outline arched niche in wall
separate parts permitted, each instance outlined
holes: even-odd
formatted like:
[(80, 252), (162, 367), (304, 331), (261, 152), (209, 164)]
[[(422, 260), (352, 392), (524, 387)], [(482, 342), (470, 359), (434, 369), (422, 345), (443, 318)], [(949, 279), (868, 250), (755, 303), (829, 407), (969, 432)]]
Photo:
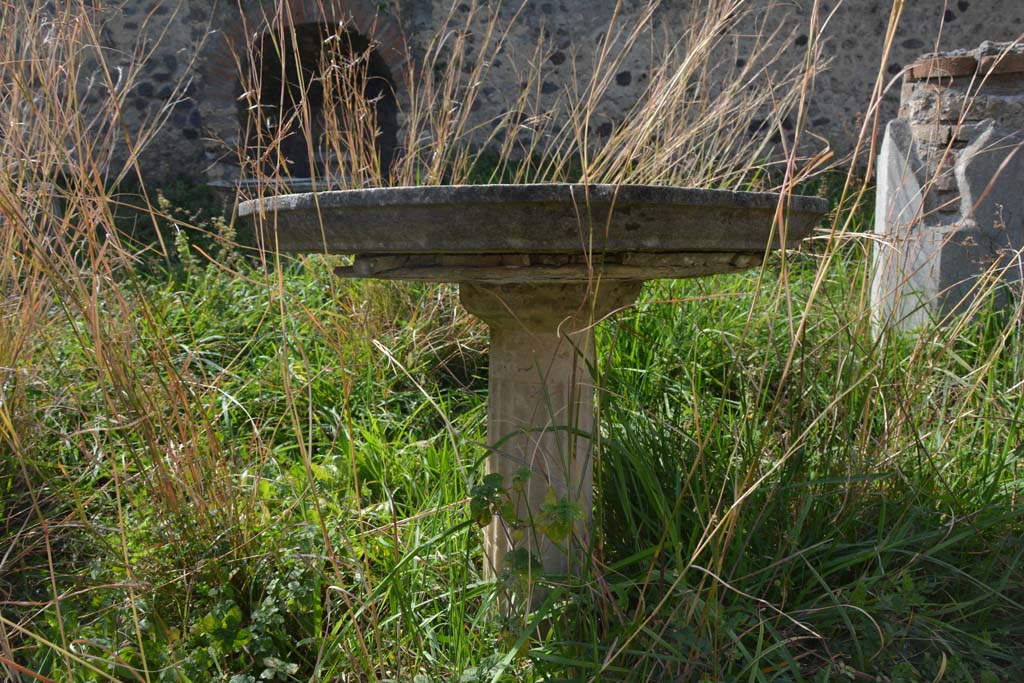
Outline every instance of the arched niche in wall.
[[(337, 132), (338, 114), (346, 105), (336, 99), (337, 88), (325, 87), (323, 70), (338, 58), (366, 56), (361, 61), (362, 97), (375, 108), (378, 134), (375, 141), (384, 164), (392, 157), (399, 125), (396, 100), (403, 88), (408, 54), (397, 19), (381, 10), (382, 4), (371, 0), (246, 0), (226, 15), (237, 12), (238, 21), (212, 37), (200, 67), (201, 83), (197, 93), (206, 135), (207, 175), (211, 180), (232, 183), (254, 170), (264, 173), (284, 170), (295, 179), (322, 174), (323, 166), (331, 166), (332, 146), (324, 133)], [(278, 138), (281, 155), (266, 154), (265, 142)], [(310, 142), (315, 152), (310, 160)]]
[(369, 148), (374, 148), (381, 168), (388, 169), (397, 143), (397, 111), (394, 77), (368, 37), (342, 26), (319, 23), (289, 25), (286, 30), (268, 30), (252, 46), (250, 61), (251, 74), (244, 87), (247, 94), (238, 100), (239, 124), (244, 131), (250, 168), (262, 177), (279, 175), (291, 178), (323, 178), (332, 174), (344, 174), (351, 163), (348, 158), (354, 154), (360, 161), (369, 161)]

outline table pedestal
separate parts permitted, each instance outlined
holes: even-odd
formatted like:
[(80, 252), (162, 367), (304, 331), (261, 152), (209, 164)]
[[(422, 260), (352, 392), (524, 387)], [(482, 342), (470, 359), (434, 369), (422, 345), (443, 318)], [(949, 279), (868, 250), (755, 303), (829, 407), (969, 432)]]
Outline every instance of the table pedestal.
[(593, 324), (613, 311), (633, 303), (641, 288), (641, 282), (611, 282), (598, 285), (585, 283), (461, 284), (459, 293), (466, 309), (489, 325), (491, 337), (489, 376), (487, 473), (501, 473), (517, 519), (494, 518), (486, 530), (484, 544), (486, 569), (490, 575), (502, 575), (510, 551), (525, 547), (546, 573), (567, 574), (582, 557), (576, 550), (589, 548), (593, 505), (593, 478), (594, 388), (591, 372), (595, 359)]

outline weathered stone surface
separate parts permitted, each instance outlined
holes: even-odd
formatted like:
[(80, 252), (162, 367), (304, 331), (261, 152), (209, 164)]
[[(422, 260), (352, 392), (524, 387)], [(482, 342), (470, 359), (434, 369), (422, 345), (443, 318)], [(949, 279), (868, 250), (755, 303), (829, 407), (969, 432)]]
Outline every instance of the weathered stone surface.
[[(506, 554), (518, 547), (527, 548), (547, 573), (564, 574), (577, 568), (589, 547), (593, 510), (593, 483), (594, 383), (588, 368), (595, 366), (593, 324), (605, 316), (634, 302), (642, 283), (567, 284), (461, 285), (460, 297), (467, 310), (489, 324), (492, 333), (489, 372), (487, 473), (499, 473), (511, 494), (517, 520), (495, 518), (485, 531), (485, 570), (499, 577), (506, 566)], [(554, 539), (545, 530), (545, 505), (563, 498), (576, 507), (580, 515), (566, 538)]]
[[(784, 244), (772, 222), (779, 203), (777, 195), (667, 187), (547, 184), (384, 188), (268, 197), (243, 203), (239, 208), (240, 216), (252, 215), (265, 244), (275, 250), (367, 254), (476, 253), (513, 253), (528, 254), (636, 252), (761, 252)], [(786, 244), (794, 244), (808, 234), (828, 206), (821, 198), (792, 196), (784, 204)]]
[[(1015, 47), (987, 44), (968, 54), (953, 55), (976, 60), (968, 74), (944, 79), (909, 80), (904, 86), (901, 118), (889, 123), (880, 151), (876, 211), (876, 242), (872, 301), (878, 323), (910, 328), (968, 309), (983, 288), (992, 293), (992, 284), (1017, 282), (1021, 279), (1020, 250), (1024, 248), (1024, 81), (1024, 71), (1014, 80), (1007, 80), (1013, 72), (1008, 70), (986, 82), (979, 60), (997, 54), (1001, 60), (1022, 52)], [(997, 289), (997, 299), (1006, 293)]]
[(921, 164), (914, 151), (910, 125), (905, 121), (897, 119), (888, 124), (879, 154), (877, 181), (875, 234), (885, 240), (874, 248), (874, 277), (872, 283), (872, 301), (876, 318), (880, 321), (895, 319), (908, 326), (920, 324), (927, 319), (927, 311), (921, 303), (935, 298), (934, 277), (927, 269), (934, 256), (921, 240), (929, 235), (916, 228), (923, 214), (923, 192), (918, 178), (922, 171)]
[(909, 72), (909, 78), (915, 80), (934, 78), (967, 76), (972, 74), (976, 71), (978, 63), (976, 57), (969, 55), (957, 55), (953, 56), (934, 56), (923, 58), (911, 66)]
[[(225, 2), (217, 0), (126, 0), (110, 7), (103, 48), (112, 71), (125, 67), (140, 45), (144, 55), (150, 48), (153, 66), (139, 77), (152, 88), (152, 105), (126, 107), (124, 124), (129, 132), (138, 131), (168, 100), (181, 96), (193, 103), (201, 117), (201, 125), (166, 126), (143, 152), (143, 171), (155, 181), (182, 176), (232, 181), (239, 173), (238, 145), (242, 113), (238, 98), (243, 94), (237, 66), (246, 66), (245, 44), (279, 16), (277, 6), (288, 7), (294, 22), (351, 21), (354, 29), (379, 41), (383, 58), (398, 79), (406, 56), (414, 60), (451, 10), (450, 0), (322, 0), (252, 0)], [(824, 137), (841, 156), (853, 148), (877, 73), (891, 2), (860, 0), (835, 6), (819, 43), (832, 66), (818, 77), (808, 116), (814, 133)], [(528, 54), (544, 32), (553, 48), (542, 77), (554, 97), (576, 78), (593, 70), (597, 40), (606, 33), (617, 0), (564, 0), (558, 3), (527, 2), (509, 36), (508, 58), (495, 60), (489, 91), (480, 100), (473, 115), (483, 122), (495, 116), (519, 95), (518, 61), (510, 53)], [(935, 42), (942, 20), (942, 49), (974, 47), (981, 39), (1014, 40), (1024, 29), (1020, 0), (990, 0), (963, 7), (930, 2), (907, 3), (886, 68), (897, 72)], [(633, 106), (648, 81), (645, 49), (628, 54), (597, 114), (599, 134), (606, 137)], [(802, 62), (810, 40), (805, 31), (790, 40), (785, 29), (780, 35), (780, 73)], [(658, 30), (688, 26), (692, 3), (665, 2), (655, 16)], [(778, 14), (778, 25), (787, 28), (808, 21), (810, 3), (794, 1)], [(619, 8), (620, 22), (637, 18), (646, 3), (626, 3)], [(737, 40), (727, 63), (747, 64), (744, 40)], [(164, 86), (191, 83), (194, 92), (160, 97)], [(898, 98), (894, 91), (885, 98), (883, 114), (894, 115)], [(1013, 67), (1019, 59), (1011, 55), (996, 70)], [(509, 19), (515, 9), (510, 5), (498, 10)]]
[(359, 255), (352, 265), (337, 268), (335, 273), (342, 277), (436, 282), (501, 283), (539, 282), (634, 281), (665, 278), (687, 278), (748, 269), (761, 263), (764, 254), (703, 252), (673, 253), (626, 252), (618, 253), (581, 253), (573, 254), (516, 254), (510, 253), (379, 255)]
[(977, 49), (953, 51), (921, 57), (909, 67), (907, 77), (908, 81), (979, 76), (983, 77), (993, 75), (1019, 73), (1024, 71), (1024, 44), (1016, 43), (997, 43), (985, 40)]

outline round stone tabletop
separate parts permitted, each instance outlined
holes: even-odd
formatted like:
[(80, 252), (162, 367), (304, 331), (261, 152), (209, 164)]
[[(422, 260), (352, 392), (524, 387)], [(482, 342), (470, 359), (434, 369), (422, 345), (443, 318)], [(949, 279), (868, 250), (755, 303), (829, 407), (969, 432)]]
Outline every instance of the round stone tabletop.
[(338, 272), (346, 276), (436, 281), (497, 282), (579, 280), (599, 266), (603, 278), (632, 280), (697, 276), (755, 266), (768, 250), (794, 245), (807, 236), (829, 206), (823, 198), (769, 194), (655, 186), (555, 184), (395, 187), (272, 196), (241, 203), (240, 216), (252, 216), (264, 247), (280, 251), (357, 255), (355, 264)]

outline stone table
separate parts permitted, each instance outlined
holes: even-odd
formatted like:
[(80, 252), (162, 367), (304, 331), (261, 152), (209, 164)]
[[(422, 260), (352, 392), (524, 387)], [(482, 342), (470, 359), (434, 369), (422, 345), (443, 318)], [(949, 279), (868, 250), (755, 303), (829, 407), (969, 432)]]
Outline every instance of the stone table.
[[(573, 550), (589, 548), (593, 505), (594, 388), (591, 373), (595, 358), (593, 328), (596, 322), (633, 303), (646, 279), (699, 277), (758, 266), (770, 250), (798, 243), (828, 209), (825, 199), (670, 187), (546, 184), (514, 185), (401, 187), (275, 196), (240, 204), (240, 214), (253, 217), (265, 249), (281, 251), (355, 255), (353, 265), (337, 269), (339, 276), (460, 283), (460, 298), (467, 310), (489, 324), (491, 337), (488, 412), (488, 473), (498, 473), (511, 496), (518, 520), (493, 519), (484, 533), (487, 570), (500, 575), (510, 549), (527, 548), (548, 573), (566, 574), (583, 556)], [(553, 534), (537, 532), (553, 500), (576, 505), (581, 513), (567, 538), (552, 540)]]

